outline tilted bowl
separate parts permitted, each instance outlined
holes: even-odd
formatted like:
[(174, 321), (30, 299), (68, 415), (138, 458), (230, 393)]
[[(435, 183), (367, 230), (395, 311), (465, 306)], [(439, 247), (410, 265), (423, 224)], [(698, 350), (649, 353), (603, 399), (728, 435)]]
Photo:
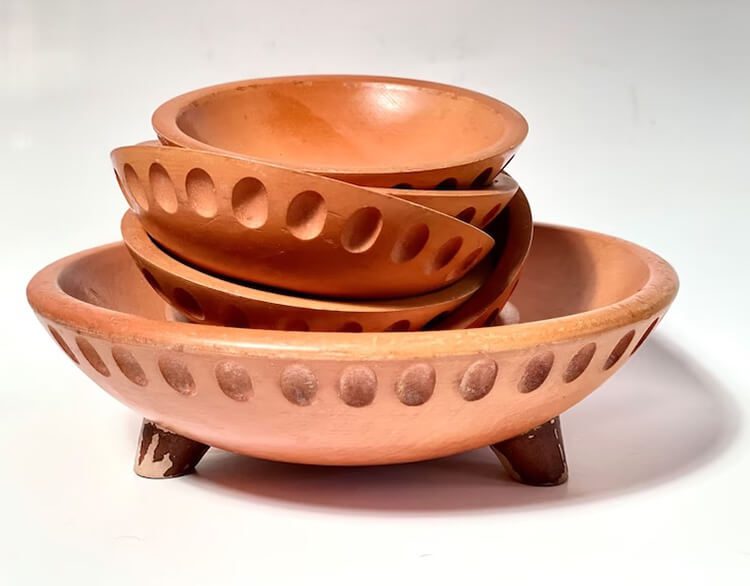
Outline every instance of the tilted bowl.
[[(312, 295), (342, 298), (393, 298), (420, 295), (455, 283), (485, 257), (495, 243), (490, 236), (468, 223), (416, 203), (329, 178), (210, 152), (145, 144), (115, 149), (111, 154), (116, 175), (125, 196), (151, 237), (179, 258), (211, 273), (245, 281)], [(500, 196), (511, 197), (507, 188)]]

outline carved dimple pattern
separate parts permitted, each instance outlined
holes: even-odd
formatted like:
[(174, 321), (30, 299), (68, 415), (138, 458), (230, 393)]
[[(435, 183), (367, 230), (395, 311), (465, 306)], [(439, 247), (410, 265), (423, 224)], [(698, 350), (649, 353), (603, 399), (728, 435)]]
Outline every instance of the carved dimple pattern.
[[(369, 206), (359, 209), (344, 222), (329, 226), (325, 192), (307, 191), (297, 193), (262, 173), (247, 175), (247, 169), (229, 170), (214, 168), (210, 165), (185, 168), (185, 160), (172, 161), (168, 156), (155, 162), (124, 158), (115, 169), (116, 181), (123, 187), (129, 204), (134, 204), (144, 214), (163, 212), (172, 215), (184, 213), (200, 217), (209, 222), (223, 216), (230, 217), (251, 231), (278, 228), (268, 220), (274, 207), (276, 213), (285, 214), (284, 226), (297, 240), (301, 247), (308, 241), (324, 240), (338, 243), (341, 249), (355, 255), (364, 253), (378, 245), (385, 219), (380, 208)], [(424, 266), (427, 275), (452, 267), (443, 276), (442, 281), (453, 281), (475, 263), (482, 249), (473, 250), (468, 256), (461, 248), (462, 237), (458, 236), (447, 241)], [(431, 237), (428, 225), (417, 222), (399, 235), (390, 236), (378, 254), (389, 255), (394, 264), (403, 264), (420, 255)], [(455, 216), (467, 224), (480, 222), (476, 208), (468, 207)], [(457, 179), (449, 176), (434, 187), (439, 190), (457, 189)], [(493, 171), (487, 167), (475, 180), (482, 181)], [(407, 184), (398, 184), (396, 188), (412, 188)], [(485, 220), (500, 209), (497, 205), (495, 210), (486, 216)]]
[[(335, 394), (344, 405), (356, 408), (366, 407), (373, 403), (379, 389), (378, 370), (365, 364), (347, 367), (338, 376), (332, 388), (320, 388), (317, 371), (306, 364), (294, 363), (281, 368), (276, 390), (291, 403), (300, 406), (307, 406), (316, 402), (320, 391)], [(153, 381), (147, 372), (157, 373), (175, 392), (188, 397), (196, 395), (199, 391), (188, 361), (180, 355), (170, 354), (156, 356), (152, 365), (137, 360), (131, 351), (123, 346), (116, 344), (110, 347), (110, 354), (120, 374), (138, 387), (147, 389)], [(418, 407), (432, 400), (440, 375), (433, 364), (419, 362), (406, 365), (395, 374), (395, 397), (406, 407)], [(469, 361), (454, 378), (454, 389), (465, 403), (473, 403), (491, 394), (499, 376), (498, 362), (502, 355)], [(252, 401), (255, 394), (249, 368), (238, 361), (218, 358), (213, 367), (213, 389), (201, 389), (201, 392), (216, 390), (235, 403)], [(515, 383), (519, 392), (526, 394), (539, 389), (554, 378), (550, 376), (556, 355), (550, 350), (540, 350), (527, 362)], [(597, 351), (597, 343), (589, 342), (576, 347), (558, 376), (565, 385), (573, 383), (588, 369)], [(78, 335), (74, 337), (76, 345), (88, 364), (102, 377), (110, 377), (111, 373), (101, 356), (88, 339)], [(623, 359), (636, 334), (631, 329), (620, 338), (604, 364), (604, 371)], [(48, 328), (57, 342), (75, 362), (79, 362), (63, 338), (57, 324), (48, 324)], [(408, 324), (398, 322), (389, 330), (396, 331), (408, 328)], [(643, 339), (651, 331), (659, 316), (641, 334)], [(346, 331), (358, 331), (352, 325)], [(394, 380), (385, 375), (385, 380)]]

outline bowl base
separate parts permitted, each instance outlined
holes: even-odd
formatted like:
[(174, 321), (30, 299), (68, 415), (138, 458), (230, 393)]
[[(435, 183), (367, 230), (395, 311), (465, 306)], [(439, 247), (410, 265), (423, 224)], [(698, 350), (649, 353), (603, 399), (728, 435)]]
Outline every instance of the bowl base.
[(196, 466), (208, 450), (209, 446), (172, 432), (151, 421), (144, 419), (142, 424), (134, 468), (135, 473), (141, 477), (154, 479), (171, 478), (182, 476), (194, 472)]
[[(532, 486), (556, 486), (567, 482), (568, 473), (559, 417), (555, 418), (523, 434), (490, 446), (509, 476), (515, 481)], [(151, 421), (144, 419), (140, 434), (134, 469), (135, 473), (141, 477), (153, 479), (173, 478), (193, 473), (195, 468), (208, 450), (209, 446), (173, 432)]]

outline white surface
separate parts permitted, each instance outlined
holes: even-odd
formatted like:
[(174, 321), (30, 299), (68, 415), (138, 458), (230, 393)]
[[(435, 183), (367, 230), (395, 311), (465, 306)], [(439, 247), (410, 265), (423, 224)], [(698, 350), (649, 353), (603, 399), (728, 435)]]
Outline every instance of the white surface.
[[(750, 152), (750, 10), (744, 2), (394, 2), (109, 2), (4, 0), (0, 5), (0, 192), (3, 204), (3, 259), (0, 422), (4, 459), (0, 472), (0, 584), (240, 584), (335, 583), (546, 583), (653, 584), (668, 579), (687, 584), (747, 584), (750, 577), (750, 441), (744, 423), (750, 404), (748, 381), (748, 156)], [(460, 84), (505, 99), (528, 117), (531, 135), (509, 169), (527, 190), (537, 219), (607, 231), (651, 247), (676, 265), (683, 288), (668, 318), (641, 352), (606, 386), (562, 418), (572, 475), (566, 488), (532, 489), (507, 482), (488, 450), (428, 463), (377, 469), (322, 469), (263, 463), (211, 451), (195, 477), (163, 482), (140, 480), (130, 471), (139, 421), (75, 369), (36, 322), (24, 299), (24, 284), (37, 269), (63, 255), (119, 238), (118, 223), (125, 206), (107, 163), (110, 148), (150, 137), (150, 112), (169, 96), (206, 84), (248, 77), (313, 72), (356, 72), (400, 75)]]

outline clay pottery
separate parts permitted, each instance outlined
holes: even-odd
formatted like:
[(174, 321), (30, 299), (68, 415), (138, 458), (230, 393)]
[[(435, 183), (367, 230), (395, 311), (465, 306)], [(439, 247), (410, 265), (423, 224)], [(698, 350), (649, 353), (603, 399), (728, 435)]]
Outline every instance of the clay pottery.
[(532, 246), (533, 228), (531, 209), (523, 190), (519, 188), (502, 213), (485, 229), (496, 241), (496, 246), (492, 254), (493, 269), (480, 288), (468, 301), (442, 319), (437, 320), (431, 324), (431, 329), (462, 329), (479, 327), (494, 323), (498, 315), (512, 294), (518, 282)]
[(507, 174), (501, 173), (489, 187), (467, 190), (422, 190), (406, 188), (371, 188), (372, 190), (408, 200), (423, 206), (439, 211), (480, 228), (487, 226), (504, 208), (518, 190), (518, 184)]
[(331, 177), (359, 185), (390, 187), (407, 184), (416, 189), (481, 187), (489, 183), (510, 160), (526, 136), (528, 127), (520, 113), (502, 102), (479, 93), (448, 85), (414, 80), (384, 77), (348, 75), (282, 77), (240, 81), (200, 89), (171, 99), (156, 110), (152, 119), (154, 129), (164, 144), (238, 155)]
[(457, 282), (439, 291), (420, 296), (390, 300), (360, 301), (340, 301), (300, 297), (225, 280), (197, 270), (171, 256), (152, 241), (135, 215), (127, 211), (122, 222), (122, 235), (125, 243), (148, 283), (172, 305), (193, 322), (240, 327), (305, 331), (400, 331), (420, 329), (429, 321), (456, 308), (478, 290), (490, 271), (491, 265), (483, 263)]
[[(557, 416), (592, 392), (628, 361), (665, 314), (678, 289), (677, 275), (664, 260), (639, 246), (595, 232), (537, 225), (531, 251), (514, 298), (522, 323), (469, 330), (368, 333), (286, 332), (232, 328), (167, 321), (164, 301), (154, 292), (122, 243), (101, 247), (60, 260), (38, 273), (28, 286), (28, 298), (41, 323), (71, 360), (96, 383), (147, 419), (138, 460), (163, 469), (143, 471), (147, 475), (182, 473), (194, 464), (208, 445), (247, 455), (290, 462), (351, 465), (402, 462), (434, 458), (493, 444), (504, 459), (523, 451), (533, 439), (510, 440), (540, 425), (539, 436), (549, 438), (557, 454), (560, 441)], [(186, 464), (175, 467), (178, 448), (188, 454)]]
[(112, 156), (117, 178), (132, 209), (137, 213), (150, 236), (176, 256), (205, 271), (235, 279), (312, 295), (341, 298), (398, 298), (423, 294), (455, 283), (485, 257), (495, 243), (491, 237), (468, 223), (409, 201), (324, 177), (214, 153), (171, 147), (141, 145), (114, 149)]

